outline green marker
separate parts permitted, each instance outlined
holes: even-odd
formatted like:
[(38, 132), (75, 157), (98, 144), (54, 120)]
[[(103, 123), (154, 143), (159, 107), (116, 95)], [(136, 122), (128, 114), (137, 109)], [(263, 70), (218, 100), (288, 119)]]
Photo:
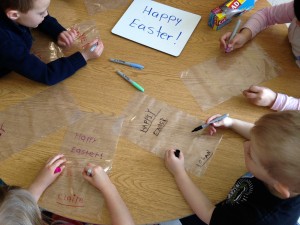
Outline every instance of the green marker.
[(118, 75), (119, 75), (129, 82), (130, 83), (137, 89), (142, 92), (144, 92), (144, 88), (142, 87), (137, 83), (131, 79), (123, 73), (120, 71), (116, 71)]

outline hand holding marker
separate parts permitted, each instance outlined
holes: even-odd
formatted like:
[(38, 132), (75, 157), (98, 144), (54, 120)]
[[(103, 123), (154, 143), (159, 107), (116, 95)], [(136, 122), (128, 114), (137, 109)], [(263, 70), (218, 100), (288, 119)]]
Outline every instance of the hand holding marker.
[(95, 44), (94, 43), (90, 49), (90, 52), (93, 52), (96, 48), (98, 45), (98, 43)]
[(178, 149), (176, 149), (174, 153), (177, 158), (179, 158), (180, 154), (180, 150)]
[[(229, 44), (231, 41), (235, 36), (238, 30), (241, 23), (241, 19), (240, 18), (237, 22), (235, 27), (232, 33), (231, 34), (231, 35), (227, 43)], [(227, 47), (225, 51), (225, 52), (229, 52), (231, 50)]]
[(225, 114), (221, 116), (214, 119), (207, 123), (201, 125), (192, 130), (192, 132), (194, 132), (205, 128), (212, 124), (220, 121), (224, 119), (229, 116), (229, 114)]

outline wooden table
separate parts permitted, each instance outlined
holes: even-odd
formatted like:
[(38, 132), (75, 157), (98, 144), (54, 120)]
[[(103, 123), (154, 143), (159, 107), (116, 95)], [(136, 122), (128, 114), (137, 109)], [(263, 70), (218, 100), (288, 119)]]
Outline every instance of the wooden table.
[[(192, 0), (188, 1), (170, 0), (159, 0), (159, 2), (200, 15), (202, 18), (180, 56), (174, 57), (111, 34), (111, 30), (129, 5), (120, 8), (89, 16), (82, 0), (53, 0), (48, 11), (66, 27), (87, 19), (95, 19), (105, 46), (105, 51), (99, 59), (88, 62), (88, 65), (63, 82), (82, 110), (117, 116), (121, 113), (133, 96), (136, 90), (115, 74), (115, 69), (120, 67), (107, 60), (112, 57), (140, 63), (146, 67), (140, 72), (132, 68), (126, 68), (126, 74), (145, 87), (145, 93), (159, 100), (163, 101), (203, 120), (216, 113), (229, 112), (231, 116), (249, 121), (253, 121), (271, 110), (254, 106), (247, 102), (241, 94), (207, 111), (202, 111), (179, 77), (180, 72), (194, 65), (205, 61), (220, 53), (218, 39), (225, 31), (232, 30), (235, 23), (231, 23), (219, 31), (214, 31), (207, 25), (208, 15), (211, 9), (223, 3), (223, 1), (206, 1)], [(185, 216), (193, 213), (178, 190), (172, 176), (165, 167), (163, 160), (137, 146), (124, 138), (120, 138), (113, 164), (113, 169), (110, 176), (130, 210), (137, 224), (165, 221)], [(219, 147), (204, 176), (200, 178), (192, 176), (195, 182), (214, 203), (223, 200), (236, 179), (246, 171), (243, 158), (243, 139), (231, 131), (226, 131)], [(268, 29), (260, 34), (254, 41), (262, 47), (282, 69), (280, 76), (263, 84), (276, 91), (299, 97), (300, 76), (298, 68), (294, 62), (287, 37), (287, 29), (285, 25), (278, 25)], [(43, 139), (2, 162), (0, 166), (0, 177), (9, 184), (28, 186), (48, 158), (59, 151), (64, 131), (60, 131)], [(49, 87), (32, 81), (14, 73), (0, 79), (0, 110), (4, 110), (8, 107), (24, 100)], [(253, 10), (243, 15), (243, 22), (259, 9), (269, 5), (265, 0), (259, 0)], [(111, 223), (108, 212), (105, 206), (101, 223)]]

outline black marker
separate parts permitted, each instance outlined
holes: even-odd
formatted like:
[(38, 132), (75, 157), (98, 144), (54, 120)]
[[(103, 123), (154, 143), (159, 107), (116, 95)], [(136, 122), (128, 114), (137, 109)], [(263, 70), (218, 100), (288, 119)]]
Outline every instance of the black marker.
[(179, 148), (178, 150), (177, 148), (176, 151), (174, 153), (177, 158), (179, 158), (180, 152)]
[(203, 129), (207, 127), (211, 124), (218, 122), (224, 119), (230, 115), (228, 114), (224, 114), (224, 115), (217, 117), (209, 122), (210, 123), (206, 123), (199, 126), (192, 130), (191, 132), (193, 132)]

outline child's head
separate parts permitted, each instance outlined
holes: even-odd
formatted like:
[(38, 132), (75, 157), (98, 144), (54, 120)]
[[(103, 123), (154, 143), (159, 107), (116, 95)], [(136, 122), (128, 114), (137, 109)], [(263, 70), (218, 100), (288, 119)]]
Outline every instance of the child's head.
[(8, 9), (12, 9), (17, 10), (23, 13), (25, 13), (29, 11), (29, 10), (33, 8), (34, 2), (37, 0), (1, 0), (0, 5), (1, 11), (4, 12)]
[(0, 224), (19, 225), (17, 224), (28, 225), (43, 225), (39, 208), (37, 204), (31, 194), (26, 190), (20, 188), (12, 187), (0, 187)]
[(300, 166), (300, 111), (282, 111), (284, 112), (271, 113), (263, 116), (257, 121), (251, 131), (251, 142), (247, 151), (247, 146), (245, 146), (246, 160), (246, 164), (249, 163), (247, 166), (254, 170), (254, 176), (256, 171), (257, 168), (261, 167), (262, 171), (258, 169), (258, 178), (262, 180), (272, 187), (275, 185), (275, 190), (280, 193), (283, 197), (287, 197), (297, 195), (300, 193), (300, 180), (299, 176)]
[(7, 16), (7, 17), (15, 22), (24, 26), (33, 28), (38, 26), (44, 19), (44, 17), (48, 15), (47, 9), (48, 9), (50, 2), (50, 0), (1, 0), (0, 2), (0, 6), (1, 12), (4, 12)]

